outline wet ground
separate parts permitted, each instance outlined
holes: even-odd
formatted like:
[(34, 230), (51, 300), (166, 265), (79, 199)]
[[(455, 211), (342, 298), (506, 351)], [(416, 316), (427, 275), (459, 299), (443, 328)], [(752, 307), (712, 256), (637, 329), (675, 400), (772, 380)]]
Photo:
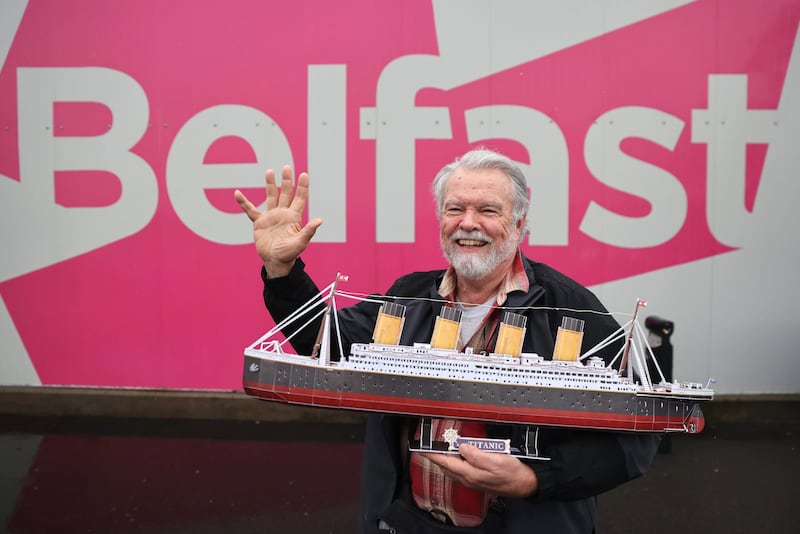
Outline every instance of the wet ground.
[[(286, 533), (357, 533), (358, 486), (363, 428), (357, 424), (327, 424), (203, 422), (85, 418), (28, 418), (0, 416), (0, 526), (10, 533)], [(800, 424), (784, 425), (709, 425), (700, 436), (672, 436), (670, 452), (659, 454), (649, 475), (601, 496), (599, 533), (800, 533), (797, 480), (800, 475)]]

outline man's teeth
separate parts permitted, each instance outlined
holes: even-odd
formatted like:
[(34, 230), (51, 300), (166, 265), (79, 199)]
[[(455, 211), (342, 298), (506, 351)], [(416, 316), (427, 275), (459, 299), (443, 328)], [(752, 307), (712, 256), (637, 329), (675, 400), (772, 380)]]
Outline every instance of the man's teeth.
[(457, 241), (459, 245), (464, 246), (481, 246), (485, 244), (485, 241), (466, 239), (461, 239)]

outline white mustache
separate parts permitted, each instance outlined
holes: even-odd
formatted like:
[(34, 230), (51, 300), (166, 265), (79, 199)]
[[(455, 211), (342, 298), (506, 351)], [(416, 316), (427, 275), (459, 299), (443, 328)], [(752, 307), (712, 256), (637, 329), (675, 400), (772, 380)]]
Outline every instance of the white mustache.
[(471, 240), (482, 241), (490, 244), (494, 241), (481, 232), (476, 230), (471, 231), (457, 231), (450, 237), (450, 241), (467, 240)]

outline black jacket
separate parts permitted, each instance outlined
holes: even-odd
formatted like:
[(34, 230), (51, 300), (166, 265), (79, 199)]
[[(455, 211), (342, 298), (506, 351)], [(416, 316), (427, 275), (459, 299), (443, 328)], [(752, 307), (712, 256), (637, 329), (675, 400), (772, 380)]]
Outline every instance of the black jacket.
[[(537, 495), (524, 499), (503, 499), (503, 533), (508, 534), (535, 532), (570, 533), (588, 533), (593, 531), (596, 518), (596, 495), (643, 474), (650, 466), (657, 450), (659, 436), (637, 434), (543, 428), (539, 438), (543, 452), (553, 459), (548, 462), (529, 462), (540, 480)], [(585, 320), (583, 347), (592, 347), (618, 329), (618, 325), (592, 293), (581, 285), (546, 265), (522, 258), (530, 283), (530, 291), (510, 293), (504, 307), (546, 307), (520, 311), (527, 316), (527, 332), (523, 345), (523, 352), (535, 352), (546, 357), (552, 354), (557, 330), (563, 314)], [(377, 524), (383, 513), (396, 499), (408, 499), (403, 483), (408, 479), (400, 450), (401, 430), (407, 418), (381, 414), (369, 414), (367, 424), (361, 482), (361, 531), (365, 533), (377, 532)], [(444, 270), (408, 274), (397, 280), (387, 292), (386, 296), (417, 297), (401, 301), (407, 308), (401, 344), (430, 341), (435, 319), (442, 305), (438, 290)], [(265, 304), (276, 322), (280, 321), (320, 291), (303, 269), (303, 263), (299, 259), (290, 274), (282, 278), (268, 279), (262, 268)], [(337, 311), (345, 351), (353, 342), (367, 342), (371, 340), (379, 304), (363, 302)], [(321, 323), (317, 321), (292, 338), (292, 344), (299, 353), (309, 355)], [(619, 348), (611, 346), (601, 355), (608, 363)], [(496, 426), (492, 431), (499, 436), (512, 430)]]

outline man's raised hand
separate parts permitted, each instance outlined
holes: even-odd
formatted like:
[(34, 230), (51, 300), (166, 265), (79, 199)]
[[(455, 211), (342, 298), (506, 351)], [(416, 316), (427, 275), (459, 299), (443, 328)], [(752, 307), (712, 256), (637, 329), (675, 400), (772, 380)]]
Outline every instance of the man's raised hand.
[(311, 220), (303, 227), (302, 217), (308, 198), (309, 178), (307, 173), (301, 173), (297, 178), (297, 186), (293, 192), (292, 167), (283, 166), (280, 190), (276, 184), (274, 171), (270, 168), (266, 173), (266, 210), (262, 212), (248, 200), (244, 194), (237, 189), (234, 194), (235, 200), (253, 223), (255, 247), (264, 264), (269, 277), (284, 276), (289, 273), (297, 258), (305, 249), (318, 228), (322, 224), (322, 220), (318, 218)]

